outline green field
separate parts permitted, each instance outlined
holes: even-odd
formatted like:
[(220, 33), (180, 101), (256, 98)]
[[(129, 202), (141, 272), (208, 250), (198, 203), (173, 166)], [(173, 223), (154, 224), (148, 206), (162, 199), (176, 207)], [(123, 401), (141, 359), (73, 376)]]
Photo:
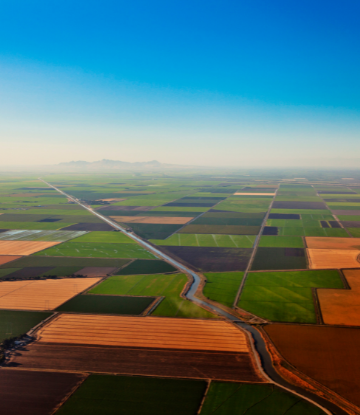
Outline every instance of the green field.
[(322, 415), (326, 414), (322, 410), (297, 396), (272, 384), (259, 384), (237, 383), (212, 381), (205, 400), (200, 415), (306, 415)]
[(130, 258), (153, 259), (155, 256), (143, 248), (136, 244), (118, 243), (104, 243), (82, 242), (84, 243), (76, 242), (66, 242), (44, 250), (32, 255), (37, 256), (54, 256), (77, 257), (109, 258)]
[(71, 299), (56, 309), (55, 311), (64, 312), (88, 313), (93, 314), (113, 314), (136, 315), (140, 314), (156, 299), (153, 297), (136, 297), (113, 295), (92, 295), (87, 294), (83, 295), (79, 295)]
[(25, 256), (17, 260), (6, 263), (0, 266), (0, 269), (14, 268), (35, 267), (63, 267), (64, 265), (67, 267), (75, 267), (80, 266), (81, 268), (86, 267), (114, 267), (119, 268), (125, 265), (130, 262), (130, 259), (112, 258), (86, 258), (68, 257), (65, 259), (61, 256), (57, 257), (49, 256)]
[(191, 302), (181, 298), (180, 295), (187, 281), (187, 277), (183, 274), (167, 274), (169, 275), (157, 274), (153, 275), (135, 275), (113, 276), (107, 279), (103, 282), (88, 292), (95, 294), (144, 296), (164, 296), (165, 298), (155, 310), (152, 314), (159, 316), (178, 317), (201, 318), (214, 318), (215, 316)]
[(271, 321), (306, 323), (316, 323), (316, 318), (313, 299), (312, 288), (344, 288), (338, 271), (332, 270), (313, 270), (309, 271), (275, 272), (263, 272), (249, 273), (239, 301), (238, 306), (258, 316)]
[[(52, 222), (4, 222), (0, 221), (0, 229), (4, 229), (27, 230), (56, 230), (64, 228), (75, 224), (77, 222), (66, 223)], [(0, 218), (1, 219), (2, 214)]]
[(209, 234), (187, 234), (177, 233), (164, 240), (151, 240), (149, 241), (156, 245), (171, 246), (189, 246), (212, 247), (219, 247), (248, 248), (252, 248), (255, 241), (256, 236), (252, 235), (231, 235)]
[(360, 228), (347, 228), (347, 229), (351, 234), (354, 237), (360, 237)]
[(58, 415), (144, 415), (148, 414), (159, 415), (196, 415), (207, 386), (206, 381), (164, 379), (151, 377), (102, 375), (91, 374), (56, 413)]
[(136, 242), (125, 234), (121, 232), (111, 231), (93, 231), (95, 232), (90, 232), (77, 238), (72, 240), (71, 242), (78, 243), (88, 242), (97, 243), (117, 243), (136, 244)]
[(39, 312), (15, 311), (0, 310), (0, 343), (4, 340), (8, 338), (16, 337), (22, 335), (26, 333), (32, 328), (38, 324), (43, 320), (49, 317), (53, 313)]
[(204, 295), (211, 300), (218, 302), (232, 308), (237, 293), (241, 283), (244, 273), (242, 272), (225, 272), (223, 273), (204, 273), (207, 281), (205, 286), (203, 290)]
[(259, 247), (279, 247), (300, 248), (304, 248), (304, 244), (303, 239), (299, 236), (278, 236), (262, 235), (259, 242)]
[(190, 224), (180, 229), (177, 233), (196, 234), (212, 234), (235, 235), (257, 235), (260, 229), (260, 226), (251, 226), (229, 225), (194, 225)]

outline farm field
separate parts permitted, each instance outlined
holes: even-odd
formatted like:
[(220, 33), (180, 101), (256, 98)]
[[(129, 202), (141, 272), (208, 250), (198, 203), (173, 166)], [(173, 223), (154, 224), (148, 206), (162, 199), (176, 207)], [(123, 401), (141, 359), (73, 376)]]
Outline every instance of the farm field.
[(0, 343), (4, 340), (8, 338), (17, 337), (22, 335), (28, 332), (32, 328), (53, 314), (52, 313), (40, 312), (14, 311), (0, 310)]
[(83, 295), (79, 295), (69, 300), (56, 309), (56, 311), (63, 312), (79, 313), (98, 314), (122, 314), (139, 315), (156, 300), (154, 297), (136, 297), (112, 295), (91, 295), (85, 294)]
[[(95, 414), (100, 404), (102, 413), (144, 413), (156, 401), (156, 413), (167, 407), (165, 390), (160, 390), (159, 399), (151, 387), (135, 391), (135, 401), (123, 401), (131, 381), (170, 383), (173, 379), (205, 385), (192, 413), (236, 414), (322, 414), (321, 410), (295, 395), (267, 383), (258, 366), (267, 361), (258, 339), (253, 345), (262, 358), (257, 362), (247, 334), (223, 314), (224, 307), (237, 319), (267, 333), (273, 340), (279, 354), (298, 369), (360, 407), (354, 391), (360, 388), (356, 351), (359, 327), (360, 215), (360, 175), (347, 182), (341, 177), (353, 177), (354, 173), (319, 171), (298, 172), (256, 171), (197, 172), (190, 170), (131, 172), (113, 170), (108, 173), (43, 173), (42, 177), (64, 191), (79, 197), (84, 205), (124, 227), (126, 232), (118, 231), (108, 223), (54, 190), (30, 174), (1, 173), (0, 184), (0, 321), (0, 335), (7, 339), (27, 331), (52, 313), (58, 313), (34, 332), (34, 341), (7, 354), (4, 371), (78, 374), (78, 379), (122, 379), (121, 391), (110, 392), (110, 383), (97, 381), (76, 399), (86, 382), (71, 395), (59, 393), (64, 404), (54, 413)], [(193, 280), (201, 277), (203, 293), (197, 292), (205, 304), (203, 309), (195, 303)], [(135, 234), (151, 243), (156, 256), (130, 237)], [(214, 314), (207, 310), (206, 304), (221, 308)], [(210, 384), (203, 407), (199, 410), (209, 380)], [(180, 401), (185, 407), (191, 400), (190, 396)], [(172, 396), (184, 396), (180, 388)], [(179, 268), (169, 264), (173, 259)]]
[(239, 307), (263, 318), (272, 321), (307, 323), (317, 323), (312, 288), (344, 288), (343, 283), (337, 270), (319, 270), (319, 271), (267, 272), (254, 272), (249, 274), (247, 279), (238, 304)]
[[(358, 357), (358, 352), (360, 345), (360, 332), (358, 329), (322, 326), (314, 326), (274, 324), (265, 327), (265, 331), (280, 353), (289, 363), (302, 372), (337, 393), (356, 405), (360, 407), (360, 397), (358, 393), (358, 381), (360, 374), (360, 363)], [(331, 364), (327, 363), (331, 360)]]
[(252, 235), (233, 235), (211, 234), (187, 234), (177, 233), (164, 240), (156, 240), (150, 239), (150, 243), (151, 242), (156, 245), (169, 246), (189, 246), (210, 247), (233, 248), (252, 248), (254, 244), (256, 236)]
[(151, 347), (169, 349), (198, 350), (249, 353), (249, 348), (245, 334), (227, 322), (215, 320), (185, 319), (177, 319), (153, 317), (134, 317), (68, 314), (61, 314), (48, 325), (39, 330), (41, 335), (39, 342), (98, 345), (130, 347)]
[(213, 318), (216, 316), (192, 303), (181, 298), (180, 295), (185, 286), (188, 281), (187, 277), (183, 274), (153, 274), (155, 275), (148, 274), (146, 275), (122, 275), (111, 277), (89, 291), (91, 294), (101, 294), (119, 296), (161, 296), (165, 297), (151, 314), (158, 316), (179, 317), (200, 318)]
[(0, 309), (25, 310), (52, 310), (59, 306), (66, 301), (94, 284), (100, 280), (99, 278), (73, 278), (71, 279), (37, 281), (8, 281), (0, 283)]
[(59, 244), (59, 242), (48, 242), (40, 241), (42, 242), (30, 241), (8, 241), (0, 240), (0, 255), (29, 255), (39, 251), (42, 251)]
[(350, 290), (341, 289), (331, 290), (319, 289), (317, 293), (323, 318), (325, 324), (355, 326), (360, 326), (360, 269), (354, 270), (343, 270), (343, 273), (350, 287)]
[(63, 406), (56, 413), (60, 415), (86, 415), (102, 413), (108, 415), (114, 415), (123, 412), (126, 407), (126, 414), (142, 414), (146, 413), (164, 415), (170, 414), (179, 415), (192, 415), (196, 413), (205, 392), (207, 384), (203, 381), (179, 380), (170, 379), (131, 377), (104, 375), (90, 375)]
[(46, 372), (36, 371), (11, 370), (2, 368), (0, 375), (0, 382), (3, 386), (0, 390), (0, 413), (11, 415), (47, 415), (55, 410), (60, 404), (84, 378), (84, 374), (62, 373), (51, 371)]
[(240, 383), (217, 382), (211, 382), (210, 387), (206, 396), (200, 415), (209, 415), (213, 414), (230, 415), (256, 414), (293, 415), (305, 414), (312, 415), (317, 415), (326, 414), (321, 409), (298, 397), (273, 385), (267, 385)]
[(243, 272), (229, 272), (225, 273), (204, 273), (207, 281), (205, 286), (203, 290), (203, 294), (209, 299), (225, 305), (231, 308), (234, 302), (244, 274)]
[[(144, 258), (151, 259), (156, 257), (143, 248), (136, 244), (130, 243), (131, 244), (123, 243), (104, 243), (82, 242), (67, 242), (58, 246), (43, 251), (38, 255), (45, 256), (53, 256), (76, 257), (110, 258)], [(1, 251), (1, 240), (0, 242), (0, 253)]]

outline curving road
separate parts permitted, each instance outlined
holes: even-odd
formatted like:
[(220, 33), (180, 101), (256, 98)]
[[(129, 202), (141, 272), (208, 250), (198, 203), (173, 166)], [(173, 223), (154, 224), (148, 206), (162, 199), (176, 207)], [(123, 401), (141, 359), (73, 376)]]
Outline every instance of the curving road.
[(69, 199), (76, 203), (116, 229), (122, 232), (156, 256), (166, 261), (182, 272), (192, 276), (193, 282), (186, 295), (188, 299), (201, 306), (202, 305), (238, 325), (243, 329), (248, 332), (253, 339), (255, 348), (261, 359), (260, 370), (266, 374), (270, 381), (282, 388), (292, 392), (319, 407), (327, 414), (343, 415), (347, 415), (347, 412), (330, 402), (299, 387), (293, 385), (284, 380), (277, 372), (273, 366), (271, 357), (267, 350), (266, 345), (259, 331), (252, 326), (239, 320), (238, 318), (215, 306), (202, 300), (198, 299), (195, 295), (201, 281), (200, 277), (193, 271), (175, 260), (142, 239), (132, 232), (128, 232), (122, 226), (97, 212), (90, 207), (82, 203), (76, 198), (64, 192), (53, 185), (40, 178), (38, 179), (43, 182)]

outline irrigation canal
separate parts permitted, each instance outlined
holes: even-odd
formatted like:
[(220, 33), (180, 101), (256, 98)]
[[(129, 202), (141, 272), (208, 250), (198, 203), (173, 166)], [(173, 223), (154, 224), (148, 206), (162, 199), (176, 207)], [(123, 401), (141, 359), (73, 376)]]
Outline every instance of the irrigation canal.
[(193, 277), (193, 282), (190, 288), (186, 294), (187, 298), (197, 304), (202, 305), (236, 324), (249, 333), (253, 339), (255, 348), (261, 360), (262, 369), (273, 383), (289, 391), (291, 391), (314, 404), (321, 407), (327, 414), (342, 415), (347, 415), (346, 411), (334, 404), (324, 399), (301, 388), (293, 385), (289, 383), (278, 374), (273, 365), (271, 357), (267, 350), (266, 345), (259, 331), (254, 327), (240, 320), (236, 317), (217, 307), (205, 301), (198, 299), (195, 295), (201, 281), (200, 277), (193, 271), (162, 252), (133, 233), (128, 231), (120, 225), (95, 211), (90, 207), (84, 204), (76, 198), (64, 192), (53, 185), (40, 178), (38, 179), (43, 182), (63, 195), (72, 201), (78, 204), (116, 229), (122, 232), (158, 257), (173, 265), (177, 269)]

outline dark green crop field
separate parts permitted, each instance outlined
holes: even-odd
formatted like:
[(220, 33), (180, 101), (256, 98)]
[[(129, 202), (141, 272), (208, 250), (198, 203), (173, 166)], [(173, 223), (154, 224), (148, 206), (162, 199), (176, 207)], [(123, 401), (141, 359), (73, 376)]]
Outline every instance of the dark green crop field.
[(179, 380), (155, 378), (102, 375), (93, 374), (89, 376), (62, 407), (57, 411), (57, 415), (117, 415), (121, 414), (132, 415), (143, 415), (147, 414), (166, 415), (196, 415), (206, 389), (206, 381)]
[(138, 259), (133, 262), (118, 272), (117, 275), (121, 275), (144, 274), (153, 274), (160, 273), (177, 272), (176, 268), (164, 261), (160, 260), (144, 260)]
[(0, 343), (4, 340), (8, 338), (16, 337), (22, 335), (26, 333), (32, 328), (50, 316), (52, 313), (43, 312), (11, 311), (4, 310), (0, 310)]
[(207, 280), (206, 284), (203, 290), (203, 293), (207, 298), (225, 305), (231, 308), (232, 307), (242, 280), (244, 273), (242, 272), (226, 272), (222, 273), (206, 273), (204, 274)]
[(153, 297), (137, 297), (113, 295), (95, 295), (85, 294), (83, 295), (79, 295), (71, 299), (56, 309), (56, 311), (65, 312), (87, 313), (96, 314), (118, 314), (139, 315), (156, 299)]
[(322, 415), (326, 414), (322, 410), (299, 397), (273, 385), (269, 384), (255, 384), (220, 382), (212, 382), (208, 392), (203, 406), (200, 415), (306, 415)]
[(254, 261), (252, 265), (252, 270), (267, 270), (306, 269), (308, 268), (305, 250), (301, 248), (271, 248), (259, 247), (257, 250)]
[(54, 256), (77, 257), (109, 258), (144, 258), (151, 259), (155, 256), (138, 245), (133, 243), (128, 244), (126, 243), (113, 243), (75, 242), (65, 242), (67, 243), (60, 244), (35, 254), (33, 256)]

